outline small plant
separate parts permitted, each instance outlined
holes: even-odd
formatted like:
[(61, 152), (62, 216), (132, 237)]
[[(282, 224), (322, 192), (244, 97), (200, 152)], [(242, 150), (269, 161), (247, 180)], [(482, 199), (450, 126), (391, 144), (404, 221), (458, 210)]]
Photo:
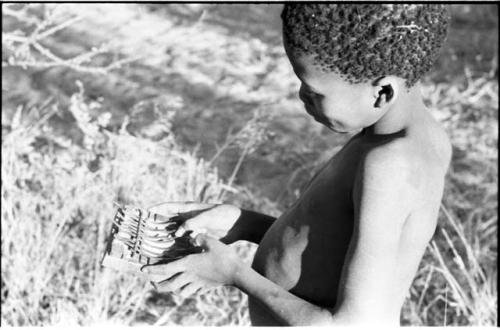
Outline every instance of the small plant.
[(3, 19), (11, 22), (15, 29), (7, 30), (5, 20), (2, 32), (2, 67), (45, 68), (60, 66), (69, 68), (81, 72), (96, 74), (104, 74), (114, 69), (118, 69), (125, 64), (136, 60), (139, 58), (126, 58), (115, 60), (104, 66), (93, 65), (92, 61), (97, 57), (111, 51), (108, 46), (102, 45), (73, 57), (66, 58), (56, 55), (52, 49), (46, 45), (46, 40), (55, 34), (81, 21), (83, 17), (66, 12), (62, 6), (55, 4), (3, 4), (2, 9), (2, 15)]

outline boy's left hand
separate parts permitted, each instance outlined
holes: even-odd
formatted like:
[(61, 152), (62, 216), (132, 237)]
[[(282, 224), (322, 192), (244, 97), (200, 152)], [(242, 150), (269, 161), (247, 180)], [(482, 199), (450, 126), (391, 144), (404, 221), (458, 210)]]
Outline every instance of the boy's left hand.
[(205, 234), (198, 234), (195, 239), (197, 245), (203, 247), (205, 251), (198, 254), (192, 254), (167, 264), (153, 265), (143, 266), (142, 271), (148, 274), (153, 281), (152, 282), (158, 291), (174, 292), (184, 297), (189, 296), (200, 290), (223, 285), (233, 285), (235, 274), (242, 263), (234, 249), (217, 240)]

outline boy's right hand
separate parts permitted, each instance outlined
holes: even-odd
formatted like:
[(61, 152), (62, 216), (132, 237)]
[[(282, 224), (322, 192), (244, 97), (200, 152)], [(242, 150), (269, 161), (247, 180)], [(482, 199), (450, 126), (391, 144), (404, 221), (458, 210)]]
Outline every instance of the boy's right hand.
[(178, 237), (182, 236), (187, 231), (192, 231), (193, 237), (201, 233), (205, 233), (217, 239), (223, 239), (227, 244), (237, 240), (236, 236), (229, 239), (228, 234), (241, 214), (241, 210), (235, 206), (227, 204), (212, 204), (192, 202), (169, 202), (156, 205), (148, 209), (151, 212), (163, 215), (169, 215), (176, 213), (187, 220), (179, 227), (175, 235)]

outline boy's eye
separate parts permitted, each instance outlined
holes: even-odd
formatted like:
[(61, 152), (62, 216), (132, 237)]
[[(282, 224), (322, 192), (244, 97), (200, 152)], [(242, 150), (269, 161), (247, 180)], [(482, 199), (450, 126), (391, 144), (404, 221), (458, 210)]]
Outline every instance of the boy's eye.
[(308, 84), (303, 81), (301, 81), (302, 83), (302, 87), (303, 93), (304, 93), (312, 97), (320, 97), (324, 96), (322, 94), (317, 92), (311, 88)]
[(314, 91), (309, 88), (307, 89), (307, 93), (311, 95), (312, 96), (322, 96), (322, 94), (320, 94)]
[(309, 85), (305, 84), (305, 87), (306, 93), (312, 96), (321, 96), (323, 95), (313, 90)]

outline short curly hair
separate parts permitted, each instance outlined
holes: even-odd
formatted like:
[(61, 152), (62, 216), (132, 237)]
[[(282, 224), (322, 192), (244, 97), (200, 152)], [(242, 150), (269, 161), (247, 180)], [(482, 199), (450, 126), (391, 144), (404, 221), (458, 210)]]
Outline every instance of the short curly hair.
[(394, 75), (405, 79), (407, 88), (413, 86), (432, 66), (446, 37), (450, 16), (444, 5), (428, 4), (292, 4), (284, 4), (282, 13), (284, 41), (294, 54), (299, 55), (304, 54), (313, 56), (314, 64), (320, 67), (323, 71), (339, 73), (342, 77), (351, 83), (365, 82), (387, 75)]

